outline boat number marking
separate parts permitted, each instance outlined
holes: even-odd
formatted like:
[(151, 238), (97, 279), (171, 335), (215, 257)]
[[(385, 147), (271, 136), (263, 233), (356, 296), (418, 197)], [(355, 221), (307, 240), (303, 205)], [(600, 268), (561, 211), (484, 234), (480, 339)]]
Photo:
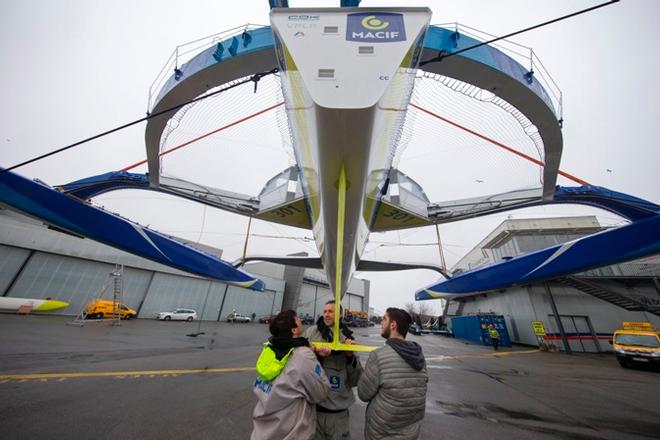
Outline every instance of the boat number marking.
[(403, 222), (407, 222), (413, 220), (414, 220), (415, 217), (411, 215), (401, 211), (397, 209), (392, 209), (382, 215), (386, 218), (390, 218), (393, 220)]
[(297, 208), (293, 205), (290, 205), (290, 206), (278, 208), (278, 209), (274, 211), (275, 215), (276, 215), (281, 218), (297, 214), (302, 212), (301, 210)]

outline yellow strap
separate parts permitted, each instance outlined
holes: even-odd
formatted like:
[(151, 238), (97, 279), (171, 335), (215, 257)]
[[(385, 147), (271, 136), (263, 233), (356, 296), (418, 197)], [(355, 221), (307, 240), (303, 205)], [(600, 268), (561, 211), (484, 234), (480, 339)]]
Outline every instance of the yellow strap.
[(315, 346), (324, 346), (328, 347), (333, 350), (338, 351), (344, 351), (367, 352), (371, 352), (379, 347), (371, 346), (359, 345), (339, 343), (335, 344), (334, 340), (333, 342), (313, 342)]
[(333, 327), (333, 339), (332, 343), (336, 348), (340, 343), (339, 327), (341, 304), (341, 282), (342, 278), (343, 256), (344, 229), (345, 219), (346, 187), (346, 176), (343, 162), (340, 169), (338, 184), (338, 204), (337, 221), (336, 262), (335, 295), (335, 313)]
[(347, 185), (344, 164), (342, 163), (339, 174), (338, 183), (337, 241), (336, 262), (335, 295), (335, 311), (333, 327), (333, 341), (329, 343), (322, 342), (314, 344), (318, 346), (327, 346), (336, 351), (354, 351), (369, 352), (374, 350), (378, 347), (345, 344), (340, 342), (340, 320), (342, 280), (343, 247), (344, 239), (345, 210), (346, 200), (346, 191)]

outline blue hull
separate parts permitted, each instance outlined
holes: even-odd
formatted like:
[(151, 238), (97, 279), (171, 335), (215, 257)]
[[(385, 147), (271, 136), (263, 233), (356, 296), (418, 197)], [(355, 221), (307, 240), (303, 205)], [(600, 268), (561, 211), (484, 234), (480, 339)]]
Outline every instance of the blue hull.
[(618, 228), (601, 232), (569, 242), (547, 248), (506, 261), (467, 272), (419, 290), (414, 294), (417, 300), (435, 299), (448, 295), (458, 295), (504, 288), (516, 284), (537, 282), (560, 276), (636, 259), (655, 254), (660, 253), (660, 215), (655, 215)]
[(254, 290), (263, 291), (265, 286), (262, 281), (249, 274), (214, 256), (207, 254), (159, 233), (88, 204), (84, 201), (66, 195), (43, 184), (32, 181), (10, 172), (3, 171), (0, 175), (0, 203), (27, 214), (38, 218), (52, 225), (165, 265), (198, 275), (230, 283)]

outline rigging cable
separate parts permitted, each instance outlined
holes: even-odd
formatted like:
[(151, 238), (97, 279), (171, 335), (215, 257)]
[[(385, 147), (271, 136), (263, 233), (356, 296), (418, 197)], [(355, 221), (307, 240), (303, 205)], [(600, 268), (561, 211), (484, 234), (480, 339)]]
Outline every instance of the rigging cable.
[[(196, 142), (214, 134), (229, 128), (271, 110), (284, 104), (284, 102), (282, 101), (245, 117), (213, 130), (169, 149), (159, 153), (159, 157), (161, 157), (172, 152)], [(119, 171), (128, 171), (147, 162), (146, 159), (124, 167)]]
[[(496, 140), (484, 135), (465, 126), (441, 116), (412, 102), (409, 105), (433, 117), (443, 121), (462, 130), (503, 149), (510, 153), (520, 157), (544, 168), (545, 163), (524, 153), (519, 151)], [(582, 186), (589, 186), (589, 183), (567, 172), (558, 169), (558, 174), (569, 179)]]
[(604, 3), (582, 10), (560, 17), (517, 31), (483, 42), (459, 50), (454, 52), (449, 52), (440, 51), (437, 56), (427, 60), (421, 61), (419, 65), (422, 66), (432, 62), (439, 62), (446, 58), (489, 44), (532, 30), (551, 24), (598, 9), (605, 6), (607, 6), (620, 1), (618, 0), (611, 0), (608, 2)]
[[(104, 132), (69, 145), (31, 159), (5, 169), (0, 169), (0, 174), (23, 166), (70, 149), (88, 142), (105, 136), (161, 115), (178, 109), (184, 106), (207, 98), (248, 82), (253, 82), (255, 86), (261, 77), (279, 72), (279, 68), (275, 68), (269, 71), (253, 74), (250, 78), (214, 92), (191, 100), (153, 114), (149, 114), (145, 117)], [(431, 59), (420, 62), (420, 66), (433, 62), (438, 62), (445, 58), (455, 55), (486, 45), (532, 30), (554, 23), (610, 5), (620, 0), (610, 0), (610, 1), (548, 21), (499, 37), (450, 53), (443, 52), (439, 52), (437, 56)]]
[(279, 68), (274, 68), (269, 71), (256, 73), (249, 78), (213, 92), (193, 99), (158, 112), (146, 115), (147, 116), (85, 139), (34, 158), (23, 162), (5, 169), (0, 169), (0, 174), (4, 173), (34, 162), (70, 149), (121, 130), (156, 117), (179, 109), (189, 104), (197, 102), (226, 91), (243, 84), (250, 82), (257, 82), (266, 75), (275, 74), (279, 72)]

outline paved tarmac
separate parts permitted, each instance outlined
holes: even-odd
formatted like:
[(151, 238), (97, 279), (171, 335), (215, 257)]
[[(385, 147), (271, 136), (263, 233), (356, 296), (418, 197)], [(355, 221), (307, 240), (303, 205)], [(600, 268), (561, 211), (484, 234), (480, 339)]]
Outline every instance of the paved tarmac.
[[(64, 325), (73, 318), (0, 314), (0, 439), (248, 439), (252, 428), (251, 415), (255, 402), (251, 389), (254, 378), (253, 365), (268, 334), (267, 325), (214, 323), (164, 322), (145, 320), (123, 322), (117, 327), (105, 322), (91, 322), (80, 328)], [(423, 346), (430, 377), (422, 439), (647, 439), (660, 437), (660, 373), (651, 371), (621, 368), (612, 355), (572, 355), (539, 352), (528, 347), (506, 348), (495, 354), (492, 349), (440, 336), (408, 336)], [(363, 439), (365, 403), (359, 402), (351, 411), (352, 439)], [(378, 328), (354, 329), (359, 343), (382, 345)], [(201, 330), (205, 334), (189, 337)]]

